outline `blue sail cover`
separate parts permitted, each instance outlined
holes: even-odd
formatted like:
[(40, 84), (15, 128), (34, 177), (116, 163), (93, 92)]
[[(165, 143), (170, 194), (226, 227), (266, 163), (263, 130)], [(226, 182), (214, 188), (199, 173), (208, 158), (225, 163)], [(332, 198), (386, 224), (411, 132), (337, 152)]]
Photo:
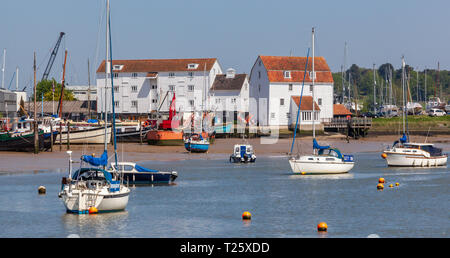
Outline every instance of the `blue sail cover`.
[(98, 120), (94, 119), (91, 119), (87, 120), (87, 123), (98, 123)]
[(406, 134), (404, 133), (402, 137), (401, 139), (400, 137), (400, 142), (402, 143), (406, 143), (408, 140), (408, 138)]
[(135, 168), (138, 172), (160, 172), (157, 170), (149, 169), (138, 165), (136, 163)]
[(331, 147), (329, 146), (320, 146), (314, 137), (313, 142), (313, 148), (316, 149), (323, 150), (328, 149)]
[(108, 161), (108, 155), (106, 149), (103, 154), (102, 154), (100, 158), (97, 158), (90, 155), (82, 155), (81, 159), (86, 162), (94, 166), (106, 166)]

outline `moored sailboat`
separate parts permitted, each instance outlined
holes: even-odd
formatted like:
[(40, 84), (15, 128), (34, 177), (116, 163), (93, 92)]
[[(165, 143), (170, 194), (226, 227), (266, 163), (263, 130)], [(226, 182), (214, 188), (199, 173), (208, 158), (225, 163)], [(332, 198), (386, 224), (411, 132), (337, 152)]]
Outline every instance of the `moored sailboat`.
[[(316, 116), (314, 108), (314, 82), (315, 78), (314, 69), (314, 27), (312, 30), (312, 70), (311, 74), (312, 84), (313, 117), (312, 121), (313, 135), (313, 154), (309, 155), (303, 155), (291, 156), (289, 159), (289, 163), (293, 172), (293, 173), (310, 174), (327, 174), (346, 173), (352, 169), (354, 165), (353, 155), (344, 155), (336, 148), (332, 148), (329, 146), (320, 146), (315, 137), (315, 124)], [(305, 71), (301, 90), (300, 103), (298, 106), (297, 118), (295, 127), (293, 140), (290, 153), (292, 153), (295, 140), (295, 136), (297, 131), (300, 111), (302, 96), (303, 98), (303, 89), (308, 65), (309, 53), (309, 49), (306, 60)], [(319, 152), (316, 154), (316, 149)]]

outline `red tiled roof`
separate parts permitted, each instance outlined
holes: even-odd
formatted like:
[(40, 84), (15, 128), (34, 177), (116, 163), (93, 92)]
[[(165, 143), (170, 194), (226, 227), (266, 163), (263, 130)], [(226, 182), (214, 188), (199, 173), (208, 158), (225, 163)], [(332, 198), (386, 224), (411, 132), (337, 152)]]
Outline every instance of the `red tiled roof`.
[[(270, 82), (302, 82), (306, 63), (306, 57), (277, 56), (260, 56), (263, 63), (268, 72), (268, 77)], [(320, 83), (332, 83), (334, 82), (330, 68), (326, 62), (325, 58), (321, 57), (314, 57), (314, 70), (316, 74), (316, 78), (315, 82)], [(312, 71), (312, 60), (311, 56), (308, 60), (308, 64), (307, 71)], [(291, 78), (284, 78), (284, 71), (291, 71)], [(305, 79), (305, 83), (311, 83), (312, 81), (310, 77), (308, 72)]]
[[(114, 72), (122, 73), (141, 72), (155, 72), (188, 71), (205, 71), (205, 63), (206, 65), (206, 71), (209, 71), (217, 60), (216, 58), (198, 58), (196, 59), (153, 59), (131, 60), (113, 60), (112, 65), (123, 65), (123, 68), (120, 70), (114, 70)], [(103, 60), (97, 70), (97, 73), (101, 73), (105, 71), (105, 60)], [(188, 64), (198, 64), (197, 69), (188, 69)]]
[(333, 115), (352, 115), (352, 113), (342, 104), (333, 104)]
[[(312, 96), (303, 96), (302, 98), (300, 110), (312, 110)], [(300, 96), (293, 96), (291, 97), (297, 106), (298, 108), (300, 100)], [(320, 111), (320, 109), (316, 102), (314, 100), (314, 108), (315, 110)]]

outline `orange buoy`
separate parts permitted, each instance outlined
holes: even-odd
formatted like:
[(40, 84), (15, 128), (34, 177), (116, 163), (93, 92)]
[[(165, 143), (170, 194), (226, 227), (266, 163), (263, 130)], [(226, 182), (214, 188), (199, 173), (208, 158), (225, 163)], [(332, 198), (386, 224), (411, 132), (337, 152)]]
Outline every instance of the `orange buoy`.
[(379, 182), (380, 184), (385, 183), (385, 179), (383, 178), (379, 178)]
[(387, 154), (386, 153), (382, 153), (381, 156), (384, 160), (385, 159), (387, 158)]
[(377, 186), (378, 191), (379, 190), (383, 190), (384, 189), (384, 185), (381, 183), (380, 182)]
[(328, 226), (327, 225), (325, 222), (320, 222), (317, 226), (317, 230), (320, 231), (327, 231)]
[(247, 211), (245, 211), (242, 215), (242, 219), (246, 220), (250, 220), (251, 218), (251, 213)]
[(397, 182), (394, 184), (397, 186), (399, 186), (399, 183)]
[(92, 207), (89, 208), (89, 214), (93, 214), (98, 213), (98, 209), (97, 208), (92, 206)]
[(393, 186), (393, 184), (390, 184), (389, 187), (392, 188)]

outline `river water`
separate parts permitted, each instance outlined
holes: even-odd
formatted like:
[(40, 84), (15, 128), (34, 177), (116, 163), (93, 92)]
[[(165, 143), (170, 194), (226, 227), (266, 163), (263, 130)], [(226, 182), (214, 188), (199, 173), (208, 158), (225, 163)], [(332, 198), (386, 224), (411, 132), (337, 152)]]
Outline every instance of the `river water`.
[[(62, 202), (57, 196), (61, 180), (67, 174), (63, 169), (56, 171), (0, 174), (0, 237), (20, 238), (25, 237), (104, 237), (229, 238), (239, 237), (284, 238), (349, 237), (364, 238), (370, 235), (389, 238), (406, 237), (449, 237), (450, 225), (450, 174), (447, 168), (388, 168), (377, 152), (354, 154), (357, 163), (350, 173), (341, 175), (292, 175), (286, 157), (258, 157), (255, 164), (230, 164), (227, 156), (204, 160), (194, 159), (166, 162), (144, 162), (138, 163), (150, 168), (178, 171), (179, 176), (172, 186), (145, 186), (133, 187), (126, 211), (114, 213), (90, 215), (67, 214)], [(328, 233), (317, 233), (317, 224), (323, 221), (328, 224)], [(379, 192), (376, 187), (380, 177), (386, 178), (385, 189)], [(241, 216), (244, 211), (252, 213), (252, 221), (242, 221)], [(36, 190), (41, 184), (48, 189), (46, 195), (39, 195)], [(399, 185), (389, 189), (390, 183)]]

